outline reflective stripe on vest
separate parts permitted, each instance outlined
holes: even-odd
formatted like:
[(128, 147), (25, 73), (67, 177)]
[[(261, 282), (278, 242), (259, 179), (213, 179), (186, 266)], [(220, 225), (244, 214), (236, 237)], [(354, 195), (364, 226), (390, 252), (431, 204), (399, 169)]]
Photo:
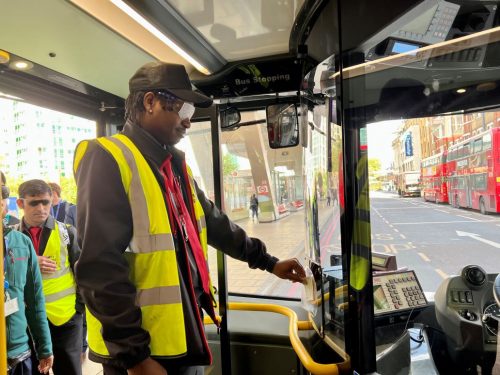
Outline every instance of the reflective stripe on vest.
[[(125, 254), (130, 266), (130, 278), (137, 289), (136, 304), (142, 309), (142, 328), (148, 331), (151, 337), (150, 348), (152, 356), (177, 356), (186, 353), (187, 349), (177, 262), (172, 234), (164, 199), (164, 195), (157, 180), (147, 162), (133, 143), (124, 134), (111, 137), (97, 139), (98, 144), (114, 158), (118, 166), (125, 191), (129, 199), (133, 221), (133, 237)], [(101, 334), (102, 325), (89, 312), (88, 323), (89, 346), (94, 353), (103, 356), (110, 356)], [(77, 169), (80, 161), (87, 149), (87, 142), (83, 142), (77, 148), (74, 169)], [(202, 206), (197, 202), (195, 208), (197, 222), (204, 223)], [(205, 230), (205, 240), (201, 242), (206, 255), (206, 225), (199, 225), (199, 231)]]
[[(205, 216), (202, 206), (198, 199), (196, 192), (195, 183), (192, 172), (189, 166), (186, 165), (189, 181), (191, 187), (192, 199), (195, 212), (196, 223), (200, 237), (200, 241), (204, 254), (205, 259), (208, 261), (208, 244), (206, 223)], [(214, 307), (217, 307), (216, 300), (214, 294), (214, 289), (210, 278), (209, 277), (210, 286), (210, 290)]]
[(42, 274), (43, 286), (43, 291), (45, 298), (47, 317), (52, 324), (59, 326), (68, 322), (76, 312), (75, 306), (76, 300), (76, 285), (73, 273), (70, 267), (70, 263), (68, 257), (69, 236), (65, 224), (55, 221), (55, 227), (51, 232), (45, 249), (43, 255), (56, 262), (56, 272), (49, 275)]

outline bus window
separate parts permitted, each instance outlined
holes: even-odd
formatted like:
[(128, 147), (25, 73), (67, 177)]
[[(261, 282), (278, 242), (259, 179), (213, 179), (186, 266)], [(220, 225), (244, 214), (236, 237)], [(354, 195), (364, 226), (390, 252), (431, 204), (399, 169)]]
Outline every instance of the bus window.
[(470, 155), (471, 152), (470, 147), (470, 143), (467, 143), (463, 145), (462, 154), (461, 156), (465, 157), (469, 155)]
[(492, 134), (488, 133), (483, 136), (483, 146), (484, 150), (489, 150), (491, 147), (491, 135)]
[(455, 160), (457, 157), (457, 151), (458, 150), (454, 149), (450, 152), (450, 159), (448, 160)]
[(481, 137), (480, 139), (476, 139), (473, 144), (473, 153), (477, 153), (482, 151), (483, 141)]
[(484, 174), (473, 175), (473, 183), (472, 185), (473, 189), (478, 190), (485, 190), (487, 186), (486, 184), (487, 182), (487, 176), (488, 175)]
[(58, 183), (62, 188), (62, 197), (69, 202), (76, 203), (76, 187), (73, 177), (72, 163), (74, 150), (79, 141), (96, 137), (96, 122), (90, 120), (45, 108), (24, 102), (20, 98), (14, 99), (8, 99), (0, 98), (0, 129), (2, 154), (0, 158), (0, 168), (8, 177), (12, 197), (17, 195), (17, 188), (24, 181), (35, 178)]
[[(282, 259), (293, 257), (303, 258), (304, 250), (304, 242), (300, 237), (293, 235), (296, 230), (304, 225), (305, 203), (302, 162), (305, 150), (300, 146), (278, 149), (271, 149), (268, 142), (267, 125), (263, 124), (239, 127), (235, 130), (222, 132), (221, 142), (222, 146), (222, 167), (224, 211), (235, 223), (245, 229), (250, 236), (262, 239), (270, 253)], [(227, 268), (228, 291), (232, 293), (288, 297), (300, 297), (300, 285), (287, 283), (264, 271), (256, 270), (249, 274), (247, 264), (227, 257)], [(253, 122), (267, 118), (264, 104), (261, 109), (241, 112), (241, 123)], [(258, 208), (255, 215), (250, 208), (250, 199), (253, 194), (258, 198)], [(199, 152), (206, 156), (206, 147), (199, 148)], [(324, 194), (322, 204), (327, 201)], [(217, 267), (210, 268), (216, 271)]]

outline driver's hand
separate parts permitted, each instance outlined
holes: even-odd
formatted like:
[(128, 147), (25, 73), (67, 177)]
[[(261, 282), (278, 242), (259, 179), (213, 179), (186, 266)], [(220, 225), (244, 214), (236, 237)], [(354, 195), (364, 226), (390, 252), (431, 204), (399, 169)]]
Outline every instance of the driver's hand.
[(280, 278), (290, 280), (293, 282), (297, 282), (304, 283), (306, 279), (306, 274), (304, 269), (300, 263), (295, 257), (291, 259), (283, 260), (276, 263), (273, 270), (273, 274)]

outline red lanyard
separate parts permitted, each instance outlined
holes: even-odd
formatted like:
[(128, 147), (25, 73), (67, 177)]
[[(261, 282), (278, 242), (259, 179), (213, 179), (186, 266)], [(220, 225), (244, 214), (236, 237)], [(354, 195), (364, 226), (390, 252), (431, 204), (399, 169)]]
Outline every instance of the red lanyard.
[[(180, 230), (184, 240), (189, 246), (194, 256), (196, 263), (202, 282), (203, 290), (209, 294), (209, 277), (208, 268), (200, 241), (198, 232), (194, 224), (183, 198), (182, 192), (178, 178), (174, 176), (171, 165), (171, 156), (163, 164), (161, 168), (164, 177), (169, 215), (170, 219), (174, 219), (178, 229)], [(173, 230), (175, 236), (177, 231)]]

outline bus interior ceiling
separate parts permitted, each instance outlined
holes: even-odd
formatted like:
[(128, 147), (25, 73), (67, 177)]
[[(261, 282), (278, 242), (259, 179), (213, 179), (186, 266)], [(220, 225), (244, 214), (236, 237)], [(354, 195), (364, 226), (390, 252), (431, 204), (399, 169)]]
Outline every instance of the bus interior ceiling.
[[(328, 180), (345, 178), (345, 191), (337, 184), (336, 191), (346, 197), (345, 212), (327, 222), (338, 220), (341, 230), (331, 224), (330, 239), (336, 229), (342, 234), (342, 266), (349, 266), (351, 246), (355, 224), (362, 210), (359, 206), (363, 192), (356, 177), (364, 171), (357, 163), (367, 154), (351, 131), (375, 122), (494, 110), (500, 106), (500, 18), (496, 1), (401, 0), (387, 5), (387, 1), (296, 0), (291, 2), (230, 0), (207, 0), (200, 2), (149, 0), (145, 1), (27, 0), (15, 1), (0, 0), (3, 30), (0, 35), (0, 97), (11, 98), (97, 121), (99, 135), (107, 135), (106, 125), (122, 126), (129, 78), (140, 65), (156, 59), (185, 65), (197, 89), (214, 98), (219, 110), (232, 106), (243, 112), (254, 112), (261, 116), (266, 105), (289, 100), (310, 111), (313, 126), (301, 127), (301, 145), (311, 150), (314, 137), (306, 134), (320, 128), (314, 117), (315, 106), (329, 114), (329, 121), (342, 125), (339, 150), (345, 153), (335, 161), (329, 160)], [(446, 335), (455, 330), (477, 341), (480, 321), (473, 319), (473, 308), (483, 311), (479, 304), (493, 299), (492, 291), (468, 274), (482, 275), (483, 269), (464, 270), (464, 277), (449, 278), (436, 293), (436, 306), (423, 295), (422, 287), (412, 270), (407, 270), (394, 280), (382, 275), (375, 279), (372, 290), (356, 290), (356, 299), (371, 294), (366, 301), (353, 300), (352, 294), (341, 303), (343, 286), (353, 288), (345, 267), (340, 277), (320, 273), (320, 307), (316, 316), (305, 310), (299, 298), (255, 297), (244, 295), (230, 297), (231, 302), (273, 303), (293, 309), (301, 321), (309, 321), (316, 329), (301, 332), (299, 337), (318, 363), (353, 363), (357, 370), (372, 369), (371, 362), (362, 363), (367, 352), (356, 353), (363, 344), (364, 321), (359, 310), (359, 324), (330, 306), (349, 305), (373, 309), (385, 284), (399, 283), (411, 289), (422, 308), (409, 303), (402, 315), (381, 304), (374, 320), (367, 323), (375, 340), (379, 372), (386, 375), (408, 370), (410, 335), (403, 334), (410, 321), (430, 327), (424, 338), (421, 328), (417, 340), (434, 340), (435, 348), (424, 354), (443, 355), (435, 359), (438, 369), (446, 368), (446, 361), (467, 349), (494, 352), (492, 337), (475, 347), (455, 333), (450, 337), (457, 347), (448, 348)], [(234, 374), (268, 374), (307, 373), (292, 348), (286, 320), (269, 312), (234, 311), (228, 315), (230, 356), (215, 327), (206, 326), (211, 347), (214, 351), (214, 374), (228, 371), (223, 362), (230, 359)], [(304, 234), (311, 249), (318, 250), (324, 243), (318, 224), (319, 197), (330, 200), (330, 192), (316, 191), (320, 172), (303, 173), (306, 229), (316, 228), (316, 242)], [(137, 25), (119, 9), (117, 4), (137, 12), (186, 53), (181, 54)], [(238, 144), (225, 146), (239, 157), (244, 155), (248, 134), (238, 129), (231, 141)], [(428, 30), (444, 12), (451, 17), (445, 35), (437, 37)], [(338, 254), (323, 249), (318, 266), (331, 269)], [(469, 307), (453, 306), (462, 320), (450, 317), (448, 301), (459, 303), (462, 296)], [(195, 118), (215, 121), (214, 112), (196, 112)], [(280, 156), (291, 165), (294, 151), (284, 151)], [(16, 68), (17, 61), (28, 61), (29, 70)], [(496, 278), (489, 272), (484, 278), (492, 285)], [(356, 325), (354, 337), (341, 337)], [(277, 181), (287, 168), (273, 172)], [(467, 291), (474, 293), (474, 301), (469, 303)], [(337, 371), (349, 371), (349, 364), (343, 365)], [(292, 183), (285, 176), (281, 187)], [(403, 48), (419, 49), (414, 55)], [(458, 293), (454, 302), (448, 292)], [(464, 332), (474, 324), (474, 333)], [(230, 176), (239, 177), (234, 170)]]
[[(135, 8), (160, 31), (164, 30), (173, 41), (202, 65), (201, 74), (191, 62), (180, 56), (170, 47), (150, 41), (151, 37), (133, 28), (124, 31), (119, 23), (128, 21), (110, 1), (96, 2), (56, 0), (44, 3), (26, 0), (18, 3), (2, 2), (3, 28), (11, 32), (2, 33), (0, 40), (3, 49), (11, 55), (9, 63), (1, 66), (6, 78), (1, 81), (3, 91), (11, 91), (12, 95), (41, 101), (41, 105), (47, 106), (53, 89), (62, 89), (62, 95), (54, 94), (53, 105), (65, 110), (60, 98), (66, 94), (76, 95), (75, 101), (88, 97), (85, 107), (93, 106), (95, 110), (87, 115), (94, 117), (124, 104), (120, 101), (127, 96), (127, 78), (143, 63), (156, 59), (185, 65), (199, 89), (217, 99), (289, 91), (298, 91), (303, 69), (296, 61), (301, 58), (308, 62), (306, 69), (330, 55), (338, 52), (338, 35), (335, 23), (325, 21), (334, 18), (336, 1), (294, 1), (292, 6), (263, 1), (259, 6), (251, 7), (243, 2), (205, 2), (201, 5), (186, 5), (179, 2), (147, 1), (124, 1), (125, 5)], [(359, 6), (362, 2), (343, 3), (347, 17), (360, 17), (359, 10), (378, 14), (368, 22), (355, 30), (346, 30), (348, 45), (354, 47), (402, 13), (415, 2), (406, 1), (383, 12), (383, 2), (373, 2)], [(262, 81), (251, 82), (249, 86), (233, 72), (257, 63), (263, 65), (263, 70), (276, 77), (275, 85), (261, 85)], [(35, 90), (19, 87), (11, 83), (11, 76), (24, 80), (33, 79)], [(305, 29), (301, 23), (292, 24), (296, 14), (300, 20), (312, 21), (320, 17), (313, 30)], [(18, 59), (29, 60), (35, 66), (23, 72), (13, 66)], [(235, 38), (246, 27), (255, 27), (257, 31), (243, 37)], [(333, 42), (322, 46), (315, 45), (322, 40), (314, 35), (321, 34)], [(312, 54), (301, 54), (299, 45), (311, 45)], [(51, 89), (34, 96), (44, 86), (36, 83), (46, 83)], [(237, 17), (232, 21), (224, 19), (226, 13)], [(242, 12), (234, 11), (241, 8), (249, 12), (246, 18)]]

